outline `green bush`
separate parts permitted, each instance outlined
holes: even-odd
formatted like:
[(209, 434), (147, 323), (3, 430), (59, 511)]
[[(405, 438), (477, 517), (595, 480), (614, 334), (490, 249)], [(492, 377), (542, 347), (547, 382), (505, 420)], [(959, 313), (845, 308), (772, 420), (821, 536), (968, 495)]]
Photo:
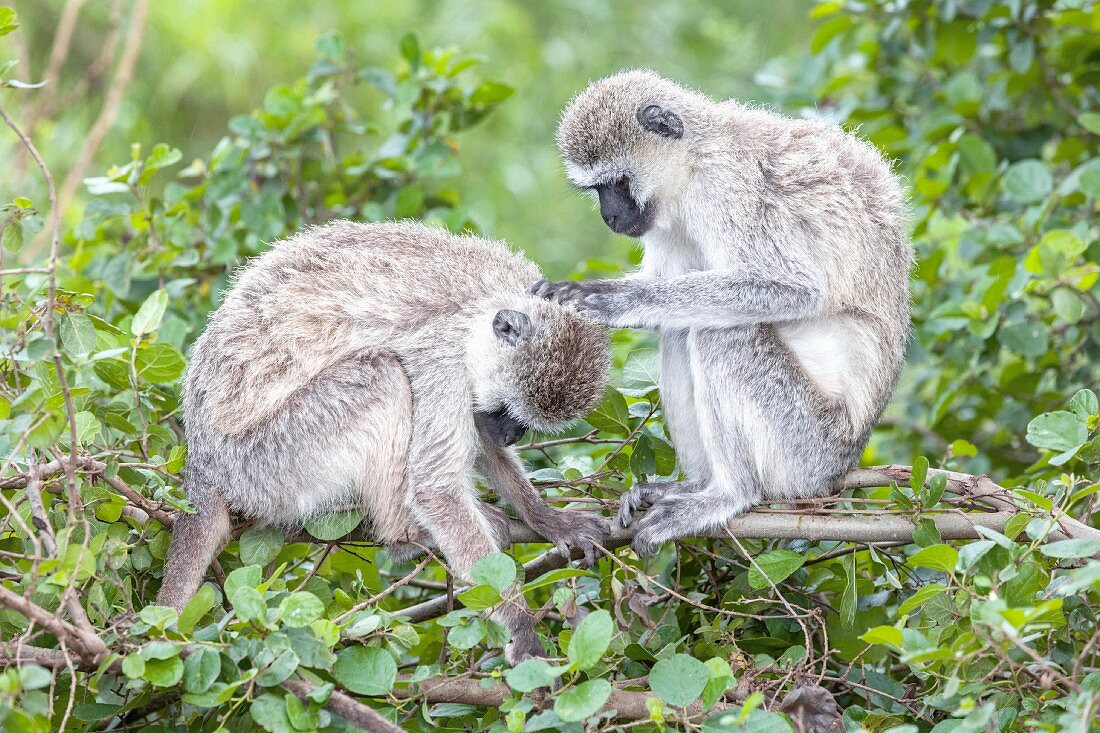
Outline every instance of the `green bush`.
[[(411, 730), (630, 730), (789, 731), (806, 715), (831, 716), (834, 699), (846, 731), (1088, 731), (1100, 720), (1100, 542), (1090, 534), (1048, 542), (1100, 509), (1100, 406), (1094, 393), (1100, 347), (1100, 247), (1096, 219), (1100, 187), (1100, 7), (1093, 2), (818, 2), (811, 55), (798, 68), (771, 68), (789, 110), (831, 114), (893, 155), (912, 189), (914, 234), (920, 260), (913, 283), (915, 336), (900, 393), (867, 454), (868, 462), (913, 462), (853, 488), (824, 515), (913, 518), (913, 541), (851, 542), (738, 538), (684, 540), (648, 562), (613, 547), (593, 569), (555, 568), (543, 545), (522, 544), (478, 563), (472, 589), (453, 588), (437, 563), (397, 568), (382, 550), (345, 537), (358, 523), (354, 513), (314, 523), (299, 537), (242, 525), (198, 595), (181, 614), (153, 605), (170, 533), (168, 512), (188, 509), (178, 479), (185, 457), (178, 396), (187, 353), (237, 263), (304, 225), (333, 218), (420, 217), (459, 232), (473, 227), (457, 193), (459, 137), (510, 95), (509, 87), (477, 77), (474, 57), (421, 48), (415, 34), (401, 38), (396, 71), (362, 67), (337, 33), (319, 39), (316, 62), (303, 79), (268, 91), (256, 112), (229, 120), (229, 133), (207, 157), (185, 164), (171, 145), (157, 145), (87, 182), (91, 199), (62, 235), (54, 294), (52, 264), (12, 265), (13, 255), (51, 239), (47, 203), (18, 198), (0, 208), (5, 273), (0, 303), (0, 658), (0, 722), (5, 730), (343, 730), (372, 727), (370, 710)], [(608, 507), (636, 479), (676, 475), (676, 459), (661, 423), (653, 353), (644, 334), (617, 333), (615, 387), (583, 426), (560, 440), (533, 442), (523, 454), (552, 501), (576, 508)], [(499, 657), (508, 632), (488, 616), (518, 576), (516, 561), (534, 561), (523, 588), (553, 657), (508, 668)], [(1010, 517), (975, 541), (945, 540), (939, 528), (962, 509), (992, 509)], [(346, 94), (360, 83), (379, 89), (380, 108), (355, 109)], [(0, 7), (0, 35), (15, 27), (15, 15)], [(924, 455), (965, 475), (932, 472)], [(1010, 490), (974, 477), (986, 472)]]

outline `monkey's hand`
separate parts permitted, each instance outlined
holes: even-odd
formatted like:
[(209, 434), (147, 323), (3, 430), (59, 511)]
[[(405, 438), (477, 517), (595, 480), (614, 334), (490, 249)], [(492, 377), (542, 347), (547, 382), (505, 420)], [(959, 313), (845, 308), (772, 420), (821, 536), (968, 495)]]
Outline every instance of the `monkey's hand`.
[(543, 280), (538, 281), (528, 289), (530, 293), (547, 300), (572, 307), (589, 317), (607, 325), (615, 326), (620, 325), (617, 320), (623, 309), (618, 306), (623, 297), (626, 287), (623, 280), (553, 281)]
[(536, 517), (531, 517), (527, 523), (533, 530), (554, 544), (563, 556), (570, 559), (573, 549), (583, 552), (586, 565), (593, 565), (596, 560), (596, 547), (603, 544), (608, 533), (609, 528), (605, 520), (590, 513), (566, 510), (555, 510), (547, 507), (545, 512), (539, 512)]

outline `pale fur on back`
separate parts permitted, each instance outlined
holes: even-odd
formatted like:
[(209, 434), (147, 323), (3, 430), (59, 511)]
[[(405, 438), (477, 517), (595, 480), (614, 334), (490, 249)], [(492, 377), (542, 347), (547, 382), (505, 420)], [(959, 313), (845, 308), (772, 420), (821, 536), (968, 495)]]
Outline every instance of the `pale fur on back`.
[[(289, 528), (324, 513), (347, 508), (366, 508), (379, 542), (417, 540), (422, 530), (412, 519), (406, 473), (415, 414), (432, 408), (430, 397), (414, 406), (416, 389), (433, 389), (452, 396), (467, 414), (423, 421), (423, 429), (444, 431), (437, 436), (423, 436), (429, 452), (433, 443), (459, 443), (458, 468), (471, 473), (478, 446), (472, 419), (481, 387), (487, 399), (507, 399), (525, 387), (543, 402), (516, 405), (516, 411), (543, 406), (551, 428), (583, 415), (600, 399), (606, 377), (606, 341), (603, 329), (568, 310), (527, 295), (526, 289), (539, 275), (538, 267), (503, 244), (406, 221), (367, 225), (341, 221), (303, 231), (248, 263), (196, 343), (185, 381), (184, 404), (189, 453), (186, 479), (190, 500), (202, 503), (205, 493), (220, 492), (233, 512)], [(492, 315), (501, 308), (523, 308), (532, 314), (538, 332), (550, 334), (517, 364), (493, 359)], [(531, 373), (544, 378), (555, 365), (562, 383), (531, 385)], [(554, 353), (565, 330), (580, 353)], [(473, 356), (469, 350), (481, 340), (485, 346)], [(591, 365), (586, 369), (573, 365), (577, 357)]]

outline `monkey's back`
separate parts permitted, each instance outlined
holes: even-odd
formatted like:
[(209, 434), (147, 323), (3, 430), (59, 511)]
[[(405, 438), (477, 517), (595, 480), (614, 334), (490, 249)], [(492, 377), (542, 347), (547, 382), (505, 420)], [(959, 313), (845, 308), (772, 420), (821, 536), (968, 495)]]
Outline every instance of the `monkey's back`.
[(188, 428), (238, 435), (251, 430), (318, 374), (349, 355), (367, 350), (399, 356), (413, 350), (436, 349), (440, 358), (461, 358), (462, 338), (449, 337), (488, 293), (521, 294), (540, 276), (537, 266), (504, 244), (470, 236), (461, 236), (413, 222), (366, 224), (341, 221), (307, 229), (277, 244), (245, 266), (195, 345), (185, 381), (184, 407)]

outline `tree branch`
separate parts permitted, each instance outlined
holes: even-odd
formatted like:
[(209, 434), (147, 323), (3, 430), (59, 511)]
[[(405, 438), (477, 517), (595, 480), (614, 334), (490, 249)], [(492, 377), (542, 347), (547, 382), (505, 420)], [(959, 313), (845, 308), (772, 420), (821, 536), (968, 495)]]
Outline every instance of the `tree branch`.
[[(505, 685), (499, 683), (484, 688), (479, 680), (467, 678), (435, 678), (419, 683), (416, 689), (395, 689), (392, 694), (399, 699), (424, 699), (430, 703), (448, 702), (468, 704), (483, 707), (499, 707), (511, 693)], [(600, 712), (615, 710), (617, 718), (638, 719), (648, 719), (650, 714), (645, 701), (654, 695), (648, 692), (614, 690)], [(700, 701), (696, 701), (683, 711), (688, 718), (696, 717), (704, 713)], [(728, 708), (730, 704), (719, 702), (707, 713), (715, 713)]]
[[(376, 711), (369, 707), (359, 702), (350, 696), (338, 691), (333, 691), (324, 706), (328, 710), (356, 726), (372, 733), (402, 733), (403, 729), (389, 721)], [(303, 680), (287, 680), (280, 684), (304, 702), (309, 703), (309, 695), (317, 686)]]

